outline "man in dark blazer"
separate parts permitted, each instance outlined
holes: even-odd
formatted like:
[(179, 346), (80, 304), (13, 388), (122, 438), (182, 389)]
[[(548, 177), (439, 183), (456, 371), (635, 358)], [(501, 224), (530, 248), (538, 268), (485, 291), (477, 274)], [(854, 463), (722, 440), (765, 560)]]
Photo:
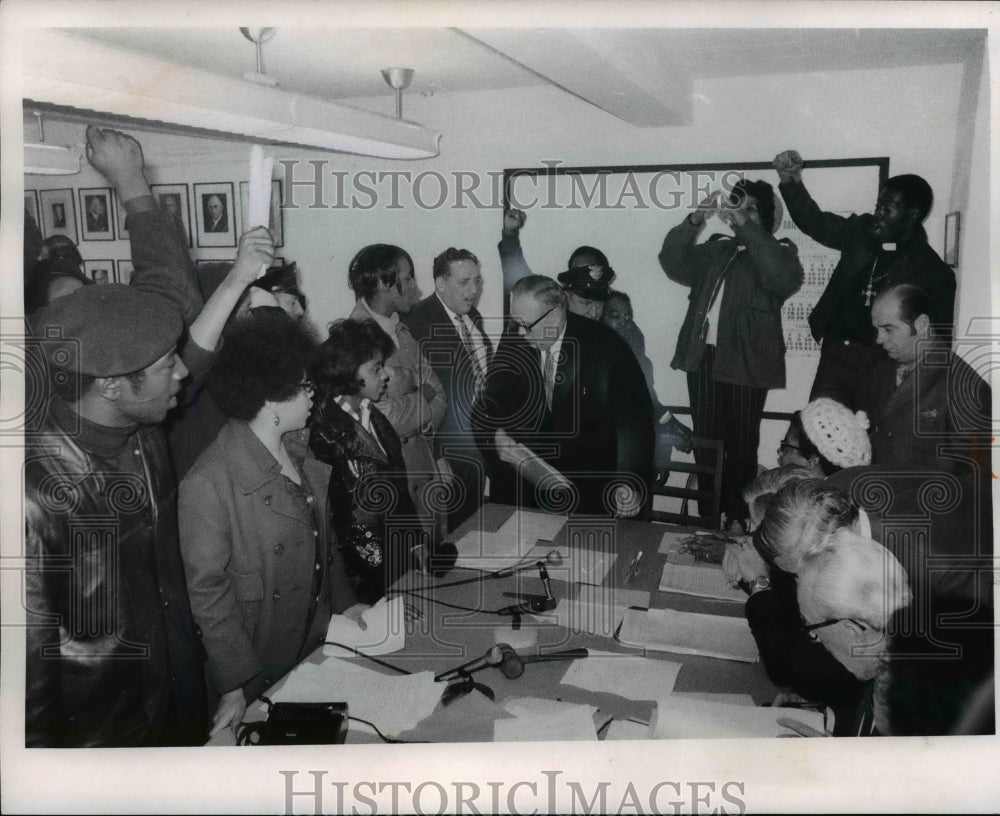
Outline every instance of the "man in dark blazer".
[[(600, 323), (569, 312), (565, 292), (556, 280), (533, 274), (518, 281), (511, 292), (510, 318), (517, 331), (504, 335), (474, 414), (475, 426), (490, 468), (492, 500), (554, 510), (601, 515), (632, 516), (646, 506), (652, 469), (653, 431), (650, 399), (641, 370), (629, 347), (615, 332)], [(561, 473), (573, 486), (561, 499), (546, 489), (544, 480), (533, 486), (520, 478), (510, 451), (520, 443)]]
[(448, 499), (448, 528), (453, 529), (482, 505), (485, 483), (485, 467), (472, 433), (471, 417), (472, 407), (485, 379), (493, 353), (492, 343), (483, 329), (482, 317), (476, 308), (482, 292), (482, 277), (478, 258), (466, 249), (449, 248), (434, 259), (433, 270), (435, 292), (415, 305), (403, 319), (419, 346), (420, 352), (440, 379), (447, 398), (447, 409), (436, 436), (437, 455), (447, 464), (455, 478)]
[(811, 333), (821, 345), (821, 355), (809, 399), (827, 396), (855, 410), (863, 408), (868, 398), (868, 385), (876, 362), (885, 358), (877, 348), (869, 319), (874, 296), (893, 285), (907, 283), (920, 287), (931, 296), (934, 306), (930, 319), (943, 337), (950, 337), (956, 287), (955, 275), (928, 244), (923, 224), (933, 204), (933, 191), (924, 179), (915, 175), (892, 176), (880, 191), (874, 213), (846, 216), (819, 210), (802, 181), (803, 159), (795, 150), (779, 153), (773, 161), (780, 178), (779, 189), (792, 219), (801, 231), (824, 246), (841, 251), (840, 259), (823, 293), (809, 317)]

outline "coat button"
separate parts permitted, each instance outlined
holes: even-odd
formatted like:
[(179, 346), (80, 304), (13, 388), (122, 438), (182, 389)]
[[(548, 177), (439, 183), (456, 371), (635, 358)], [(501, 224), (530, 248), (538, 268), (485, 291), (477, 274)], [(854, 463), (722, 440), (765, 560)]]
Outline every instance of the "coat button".
[(314, 497), (311, 495), (307, 495), (306, 500), (307, 504), (312, 504), (314, 501)]
[(285, 548), (283, 544), (280, 543), (275, 546), (273, 550), (275, 554), (279, 555), (283, 553)]
[(275, 590), (272, 596), (273, 600), (279, 600), (281, 596), (281, 595), (280, 591)]
[(271, 506), (272, 500), (272, 496), (267, 494), (264, 498), (264, 504), (269, 507)]

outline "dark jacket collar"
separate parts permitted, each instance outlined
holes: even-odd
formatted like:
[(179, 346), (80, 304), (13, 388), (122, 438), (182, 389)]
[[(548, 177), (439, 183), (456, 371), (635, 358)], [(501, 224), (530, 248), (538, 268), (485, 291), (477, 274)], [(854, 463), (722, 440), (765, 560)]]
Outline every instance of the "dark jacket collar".
[(67, 403), (59, 397), (54, 397), (50, 405), (51, 416), (58, 428), (68, 435), (72, 436), (81, 449), (90, 454), (103, 459), (113, 459), (121, 454), (132, 436), (144, 429), (139, 424), (120, 427), (109, 427), (92, 422), (79, 414)]

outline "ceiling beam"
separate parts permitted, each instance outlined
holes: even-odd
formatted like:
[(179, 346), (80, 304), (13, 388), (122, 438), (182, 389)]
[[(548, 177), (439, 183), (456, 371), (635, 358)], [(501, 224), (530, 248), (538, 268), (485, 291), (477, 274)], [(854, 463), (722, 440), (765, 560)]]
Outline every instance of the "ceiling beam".
[(601, 30), (596, 32), (570, 29), (460, 29), (463, 33), (509, 58), (572, 94), (637, 127), (655, 127), (687, 124), (690, 120), (692, 104), (692, 83), (689, 76), (668, 63), (659, 55), (630, 43), (628, 31)]

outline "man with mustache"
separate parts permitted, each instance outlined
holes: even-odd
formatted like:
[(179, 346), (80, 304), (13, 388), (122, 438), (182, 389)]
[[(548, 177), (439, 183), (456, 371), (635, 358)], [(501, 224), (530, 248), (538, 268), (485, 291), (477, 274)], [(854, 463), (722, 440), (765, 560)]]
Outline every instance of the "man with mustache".
[(844, 216), (819, 210), (802, 182), (803, 159), (796, 150), (788, 150), (778, 154), (773, 162), (780, 179), (779, 188), (790, 216), (800, 230), (824, 246), (841, 251), (841, 257), (823, 293), (808, 319), (813, 336), (821, 345), (820, 361), (809, 398), (829, 397), (855, 410), (868, 407), (868, 385), (875, 362), (885, 357), (877, 347), (871, 321), (871, 309), (875, 296), (890, 287), (905, 283), (916, 286), (929, 294), (934, 307), (931, 319), (940, 337), (950, 338), (956, 286), (954, 273), (928, 244), (923, 224), (933, 204), (933, 192), (925, 179), (911, 174), (891, 177), (880, 192), (873, 214)]

